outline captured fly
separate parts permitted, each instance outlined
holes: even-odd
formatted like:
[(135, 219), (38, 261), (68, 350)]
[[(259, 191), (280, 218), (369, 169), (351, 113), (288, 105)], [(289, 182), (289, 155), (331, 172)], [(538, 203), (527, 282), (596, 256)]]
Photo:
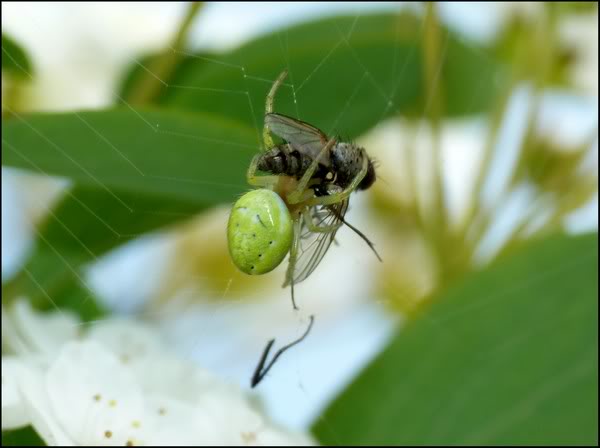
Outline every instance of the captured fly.
[(334, 141), (325, 154), (320, 154), (331, 140), (321, 131), (308, 123), (283, 115), (275, 113), (265, 115), (265, 126), (274, 134), (286, 141), (261, 154), (257, 169), (275, 174), (283, 174), (299, 179), (304, 175), (314, 160), (319, 156), (319, 163), (312, 177), (326, 183), (339, 186), (342, 190), (352, 186), (357, 190), (364, 190), (370, 187), (377, 179), (373, 162), (368, 156), (365, 149), (354, 144)]

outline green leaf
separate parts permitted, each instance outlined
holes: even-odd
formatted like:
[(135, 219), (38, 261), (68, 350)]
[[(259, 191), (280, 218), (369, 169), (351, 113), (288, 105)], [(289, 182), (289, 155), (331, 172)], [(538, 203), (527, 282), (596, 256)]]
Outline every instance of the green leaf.
[(252, 144), (255, 133), (241, 125), (217, 118), (169, 112), (114, 110), (113, 111), (19, 117), (3, 122), (3, 164), (33, 170), (40, 173), (67, 176), (77, 181), (37, 230), (37, 241), (33, 252), (21, 273), (3, 286), (3, 300), (8, 301), (22, 295), (29, 297), (39, 308), (67, 308), (77, 312), (86, 320), (96, 318), (102, 311), (97, 307), (93, 291), (86, 285), (81, 268), (110, 249), (144, 233), (184, 219), (215, 204), (234, 200), (245, 188), (245, 171), (256, 149)]
[(383, 445), (498, 445), (531, 444), (573, 445), (598, 444), (598, 234), (578, 237), (559, 236), (539, 242), (471, 277), (434, 302), (428, 311), (409, 322), (386, 350), (334, 401), (315, 426), (315, 432), (322, 444)]
[(3, 298), (8, 300), (21, 296), (27, 296), (38, 309), (69, 309), (76, 312), (86, 321), (96, 318), (103, 313), (97, 306), (93, 291), (86, 284), (81, 268), (86, 263), (94, 261), (107, 251), (147, 232), (186, 218), (199, 210), (198, 204), (150, 195), (118, 191), (117, 196), (132, 206), (131, 210), (125, 208), (113, 195), (116, 191), (109, 192), (92, 187), (77, 186), (69, 191), (47, 216), (37, 230), (36, 245), (21, 274), (7, 283), (3, 289)]
[(598, 2), (582, 1), (564, 1), (562, 2), (554, 2), (551, 4), (547, 5), (547, 7), (552, 7), (556, 8), (558, 13), (566, 15), (577, 14), (588, 14), (597, 13), (598, 9)]
[(47, 446), (37, 433), (31, 426), (26, 426), (26, 427), (14, 430), (2, 431), (2, 446)]
[[(132, 94), (136, 85), (143, 81), (149, 75), (147, 70), (154, 65), (159, 58), (164, 57), (163, 53), (153, 53), (138, 58), (137, 62), (131, 65), (121, 81), (118, 89), (120, 98), (128, 100)], [(186, 74), (189, 70), (196, 70), (204, 64), (209, 64), (209, 61), (214, 61), (218, 60), (220, 56), (216, 54), (203, 52), (196, 54), (179, 54), (180, 58), (175, 67), (168, 77), (161, 78), (161, 81), (169, 85), (181, 85), (184, 81)], [(170, 90), (167, 88), (163, 88), (160, 93), (152, 102), (154, 104), (167, 104), (167, 100)]]
[[(303, 24), (278, 31), (256, 39), (229, 53), (220, 56), (187, 58), (176, 72), (176, 79), (169, 80), (159, 100), (161, 104), (225, 115), (255, 127), (262, 127), (265, 99), (272, 82), (284, 68), (291, 73), (277, 96), (275, 110), (305, 120), (328, 132), (338, 132), (347, 137), (356, 137), (386, 117), (396, 113), (421, 118), (427, 101), (422, 81), (422, 48), (423, 28), (419, 19), (410, 13), (334, 17)], [(483, 112), (495, 97), (502, 69), (484, 49), (446, 32), (447, 40), (443, 42), (444, 64), (439, 76), (439, 84), (445, 95), (445, 113), (453, 116)]]
[(245, 172), (252, 156), (257, 150), (257, 134), (245, 126), (214, 116), (165, 111), (117, 109), (108, 111), (59, 114), (39, 114), (2, 121), (3, 142), (2, 163), (9, 166), (33, 170), (43, 174), (68, 177), (81, 185), (92, 186), (109, 194), (121, 208), (132, 211), (135, 204), (128, 203), (129, 199), (118, 196), (121, 190), (131, 193), (150, 194), (162, 198), (188, 202), (203, 207), (231, 200), (245, 188)]
[(18, 78), (26, 79), (31, 78), (33, 71), (32, 66), (26, 53), (13, 39), (2, 33), (2, 71), (10, 74)]

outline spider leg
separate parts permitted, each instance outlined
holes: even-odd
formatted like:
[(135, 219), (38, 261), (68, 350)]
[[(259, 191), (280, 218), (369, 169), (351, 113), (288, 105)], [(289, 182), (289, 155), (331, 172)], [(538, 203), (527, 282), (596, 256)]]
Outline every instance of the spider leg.
[(306, 204), (309, 206), (320, 205), (329, 205), (338, 203), (344, 200), (349, 197), (352, 192), (355, 191), (358, 186), (366, 174), (368, 169), (368, 159), (366, 155), (364, 155), (363, 160), (363, 166), (360, 171), (355, 177), (349, 185), (342, 191), (338, 193), (334, 193), (327, 196), (318, 197), (314, 197), (308, 200)]
[(290, 283), (291, 287), (291, 295), (292, 303), (294, 310), (298, 310), (295, 300), (294, 289), (294, 272), (298, 254), (298, 249), (300, 245), (301, 233), (301, 221), (302, 220), (298, 219), (295, 224), (294, 231), (294, 235), (290, 251), (288, 266), (286, 273), (286, 279), (284, 284)]
[(322, 226), (314, 223), (310, 214), (310, 208), (306, 208), (303, 213), (303, 217), (305, 221), (306, 226), (311, 232), (322, 233), (327, 233), (335, 231), (341, 227), (343, 223), (342, 221), (336, 223), (331, 225), (324, 225)]
[[(313, 175), (318, 167), (320, 159), (331, 149), (336, 142), (337, 141), (332, 137), (322, 149), (318, 155), (311, 163), (309, 167), (299, 181), (295, 189), (289, 194), (287, 199), (290, 204), (295, 204), (301, 202), (311, 180)], [(357, 186), (360, 181), (359, 179)], [(365, 172), (366, 175), (366, 169)]]
[(260, 154), (256, 154), (253, 158), (246, 175), (248, 184), (259, 187), (270, 187), (276, 184), (280, 177), (276, 175), (258, 176), (256, 175), (258, 164), (260, 158)]
[[(309, 187), (308, 189), (303, 191), (300, 195), (296, 203), (302, 203), (309, 199), (313, 198), (314, 197), (314, 193)], [(288, 197), (288, 201), (290, 204), (294, 204), (294, 202), (289, 202), (289, 194)]]
[[(287, 70), (284, 70), (279, 76), (274, 83), (271, 88), (266, 98), (265, 111), (265, 115), (269, 114), (273, 112), (273, 104), (275, 95), (287, 75)], [(265, 122), (263, 129), (263, 135), (264, 151), (268, 150), (274, 147), (275, 145), (270, 133), (270, 129)]]
[[(278, 176), (256, 176), (258, 164), (260, 158), (260, 154), (255, 155), (247, 172), (247, 180), (250, 185), (260, 187), (273, 186), (278, 180)], [(284, 70), (274, 83), (270, 90), (266, 100), (265, 111), (265, 115), (271, 113), (273, 108), (273, 103), (275, 94), (287, 75), (287, 70)], [(271, 136), (269, 128), (265, 122), (263, 129), (263, 150), (266, 151), (276, 146)]]

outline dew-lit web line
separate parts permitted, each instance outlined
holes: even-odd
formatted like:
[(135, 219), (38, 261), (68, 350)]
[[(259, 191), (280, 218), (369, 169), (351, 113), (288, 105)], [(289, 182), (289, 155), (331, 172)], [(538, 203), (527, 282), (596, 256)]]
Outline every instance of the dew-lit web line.
[(123, 159), (131, 166), (143, 177), (145, 175), (139, 167), (135, 164), (116, 147), (106, 136), (101, 133), (96, 129), (86, 120), (82, 116), (76, 112), (74, 112), (75, 116), (81, 121), (99, 137), (109, 146)]
[[(96, 255), (73, 233), (53, 211), (53, 206), (52, 205), (44, 207), (45, 212), (49, 213), (53, 219), (57, 221), (82, 247), (93, 259), (97, 259)], [(2, 138), (2, 142), (5, 147), (14, 152), (27, 163), (36, 171), (42, 174), (47, 175), (43, 170), (38, 167), (35, 163), (28, 158), (20, 151), (12, 145), (3, 139)], [(68, 188), (67, 193), (72, 195)], [(41, 205), (41, 202), (38, 202), (38, 205)]]
[[(250, 147), (247, 145), (240, 145), (235, 142), (227, 142), (223, 140), (213, 139), (196, 135), (187, 135), (166, 130), (159, 130), (149, 122), (133, 107), (125, 100), (117, 94), (115, 94), (118, 98), (148, 126), (155, 132), (170, 133), (174, 135), (201, 140), (222, 143), (232, 143), (244, 147)], [(192, 86), (169, 86), (170, 87), (190, 89), (205, 90), (215, 92), (237, 94), (244, 94), (248, 99), (249, 106), (252, 107), (248, 91), (239, 91), (207, 88)], [(67, 193), (75, 199), (109, 228), (118, 237), (136, 236), (134, 235), (125, 235), (118, 232), (112, 228), (77, 198), (68, 191)], [(89, 127), (106, 143), (118, 152), (118, 149), (110, 142), (109, 138), (87, 123), (84, 123)], [(208, 182), (197, 179), (183, 179), (171, 177), (171, 180), (189, 182), (206, 185), (209, 184), (215, 185), (215, 183)], [(246, 76), (244, 67), (239, 66), (244, 76), (254, 80), (271, 83), (271, 80), (250, 75)], [(146, 174), (136, 166), (135, 167), (140, 175), (145, 176)], [(156, 76), (163, 85), (167, 86), (169, 85)], [(149, 176), (147, 177), (166, 178), (166, 176)], [(143, 64), (139, 63), (144, 69), (152, 74)], [(128, 163), (132, 162), (124, 156), (123, 157)], [(93, 322), (96, 323), (106, 320), (102, 319)], [(42, 173), (44, 172), (37, 167), (37, 171)], [(239, 185), (230, 185), (235, 187), (239, 187)], [(229, 185), (221, 183), (219, 185)], [(160, 312), (156, 314), (164, 314)], [(45, 290), (46, 296), (48, 293)]]
[[(325, 56), (309, 74), (299, 87), (303, 87), (311, 78), (317, 70), (319, 70), (343, 42), (350, 37), (358, 21), (359, 16), (356, 16), (349, 31), (347, 36), (344, 37), (333, 46)], [(368, 73), (365, 70), (360, 80), (355, 87), (353, 92), (345, 103), (343, 108), (338, 114), (333, 124), (329, 133), (331, 133), (341, 118), (348, 107), (350, 107), (354, 98), (362, 86), (366, 77), (368, 77)], [(336, 431), (330, 423), (322, 413), (320, 413), (318, 419), (323, 422), (329, 429), (329, 431), (340, 444), (340, 439)], [(299, 378), (298, 382), (298, 386), (303, 392), (306, 398), (309, 402), (311, 401), (307, 391)], [(294, 90), (299, 93), (300, 89), (299, 88)]]
[[(219, 182), (204, 181), (199, 179), (189, 179), (178, 177), (161, 176), (144, 173), (140, 168), (136, 166), (119, 151), (116, 147), (107, 137), (92, 126), (78, 114), (74, 113), (108, 145), (120, 154), (134, 167), (140, 176), (151, 178), (171, 180), (175, 182), (192, 183), (202, 185), (210, 185), (214, 186), (238, 188), (242, 185)], [(64, 150), (27, 121), (25, 118), (8, 108), (20, 120), (56, 149), (70, 161), (72, 162), (95, 181), (106, 191), (128, 209), (129, 213), (137, 210), (128, 205), (122, 200), (107, 186), (95, 177)], [(185, 138), (190, 138), (202, 141), (206, 141), (244, 148), (250, 148), (249, 145), (238, 143), (234, 144), (228, 141), (206, 137), (189, 135), (164, 130), (160, 130), (159, 133), (171, 134)]]
[[(352, 47), (349, 37), (336, 25), (338, 31), (357, 63), (369, 78), (386, 105), (381, 115), (380, 120), (386, 115), (389, 110), (394, 104), (393, 98), (397, 89), (401, 84), (402, 80), (400, 78), (393, 85), (391, 94), (387, 98), (384, 88), (380, 86), (362, 61), (357, 53)], [(436, 87), (432, 89), (427, 95), (425, 102), (423, 116), (426, 117), (433, 103), (433, 100), (438, 92), (438, 86), (440, 82), (440, 78), (445, 62), (448, 50), (449, 35), (446, 33), (442, 33), (442, 48), (441, 52), (438, 56), (439, 63), (435, 73), (433, 83)], [(470, 104), (473, 105), (475, 100), (485, 85), (480, 80), (471, 92), (471, 97)], [(413, 44), (400, 72), (403, 73), (409, 60), (414, 56), (416, 45)], [(427, 123), (422, 119), (415, 136), (415, 141), (419, 139)], [(439, 162), (435, 162), (436, 158), (434, 155), (433, 159), (436, 164), (433, 169), (439, 172), (443, 183), (444, 172), (441, 166), (438, 167)], [(422, 19), (419, 28), (419, 33), (423, 34), (425, 19)], [(394, 71), (396, 64), (396, 58), (394, 58), (392, 66)], [(474, 47), (463, 40), (463, 43), (471, 48)], [(399, 35), (397, 30), (396, 35), (397, 40)], [(479, 49), (477, 54), (482, 55)], [(397, 47), (395, 55), (399, 52)]]
[[(146, 233), (134, 234), (125, 234), (117, 231), (91, 209), (75, 195), (72, 192), (70, 187), (65, 189), (64, 194), (75, 201), (96, 218), (118, 239), (124, 239), (132, 237), (144, 235)], [(55, 220), (81, 245), (83, 249), (91, 255), (97, 261), (97, 256), (80, 240), (78, 236), (71, 231), (60, 219), (53, 211), (53, 205), (45, 208), (46, 212)], [(51, 177), (48, 173), (41, 168), (26, 156), (13, 145), (2, 139), (3, 144), (32, 167), (32, 171), (36, 172), (45, 176)], [(138, 213), (179, 216), (183, 218), (189, 217), (190, 213), (164, 212), (148, 210), (134, 209)], [(195, 183), (206, 184), (206, 182), (198, 181)]]
[(315, 69), (309, 73), (305, 79), (304, 79), (296, 90), (296, 93), (299, 93), (304, 86), (309, 82), (312, 77), (337, 49), (341, 44), (342, 40), (338, 41), (334, 46), (319, 63)]
[[(475, 86), (472, 96), (471, 105), (472, 105), (478, 93), (483, 87), (481, 82)], [(429, 108), (433, 97), (432, 98), (433, 93), (432, 93), (426, 102), (427, 105), (426, 110)], [(447, 50), (447, 43), (446, 43), (442, 58), (444, 58)], [(439, 69), (438, 72), (435, 77), (437, 83), (439, 83)], [(436, 89), (433, 89), (434, 93)]]
[(13, 109), (6, 105), (4, 106), (7, 110), (39, 136), (47, 142), (61, 154), (70, 161), (86, 175), (112, 196), (128, 210), (131, 211), (133, 210), (126, 204), (108, 187), (104, 183), (98, 179), (79, 163), (74, 159), (64, 150), (31, 124)]
[[(86, 204), (71, 192), (71, 188), (65, 189), (65, 195), (74, 200), (85, 209), (118, 238), (127, 238), (145, 234), (145, 232), (140, 234), (125, 234), (116, 230), (97, 214)], [(51, 177), (50, 174), (41, 168), (21, 151), (14, 146), (3, 139), (3, 144), (10, 150), (32, 167), (32, 171), (39, 173), (46, 176)], [(221, 183), (217, 183), (193, 179), (170, 178), (162, 176), (150, 176), (148, 177), (159, 179), (171, 179), (180, 182), (186, 182), (201, 185), (208, 185), (232, 187), (238, 188), (241, 185)], [(187, 213), (165, 212), (152, 210), (134, 209), (133, 208), (128, 211), (138, 213), (162, 215), (171, 215), (185, 217), (189, 217), (194, 215)], [(83, 244), (76, 235), (72, 233), (52, 211), (52, 207), (45, 209), (50, 212), (52, 218), (58, 221), (60, 225), (64, 227), (78, 243)], [(89, 254), (93, 253), (84, 244), (84, 248)]]
[[(460, 346), (462, 334), (458, 335), (455, 328), (450, 329), (446, 324), (456, 316), (467, 314), (475, 309), (491, 306), (505, 296), (523, 289), (527, 290), (536, 284), (543, 283), (546, 278), (563, 276), (569, 271), (575, 269), (579, 266), (588, 265), (598, 255), (594, 254), (582, 259), (574, 259), (555, 268), (538, 274), (507, 289), (502, 288), (490, 295), (486, 294), (484, 303), (478, 302), (472, 303), (457, 310), (440, 319), (432, 317), (426, 313), (420, 314), (419, 319), (435, 328), (446, 339), (450, 338)], [(582, 368), (569, 370), (565, 375), (567, 379), (550, 379), (550, 385), (543, 384), (539, 386), (543, 391), (535, 393), (534, 401), (546, 399), (560, 385), (564, 386), (589, 371), (593, 364), (593, 360), (589, 356)], [(414, 360), (420, 368), (411, 370), (411, 376), (407, 379), (410, 384), (419, 384), (418, 379), (423, 378), (420, 384), (425, 384), (429, 377), (427, 373), (439, 368), (446, 360), (429, 356), (424, 352), (422, 356)], [(513, 416), (512, 411), (507, 411), (499, 424), (496, 419), (485, 426), (485, 430), (479, 431), (465, 439), (470, 443), (483, 443), (479, 439), (485, 435), (491, 437), (495, 432), (499, 432)], [(448, 422), (448, 408), (440, 408), (440, 412), (431, 421), (431, 429), (428, 433), (429, 437), (424, 443), (435, 443), (435, 436), (438, 432), (440, 424), (452, 425), (453, 421)], [(528, 338), (531, 334), (520, 334), (513, 338), (507, 335), (507, 339), (500, 340), (498, 346), (490, 347), (490, 351), (486, 351), (486, 357), (495, 350), (502, 351), (509, 345), (515, 345), (521, 340)], [(421, 398), (416, 394), (421, 390), (420, 385), (412, 389), (413, 394), (402, 394), (402, 406), (410, 408), (410, 403)], [(563, 252), (559, 249), (548, 258), (553, 258)], [(525, 405), (522, 403), (515, 406), (521, 410)], [(464, 392), (461, 388), (460, 392), (463, 399)], [(550, 328), (549, 324), (546, 328)]]
[[(337, 431), (329, 420), (323, 412), (319, 412), (317, 420), (323, 422), (327, 429), (330, 435), (332, 435), (335, 441), (333, 446), (345, 446), (342, 441)], [(297, 384), (298, 388), (302, 391), (306, 399), (310, 404), (311, 400), (311, 395), (303, 383), (298, 370), (297, 371)]]
[[(212, 63), (219, 64), (232, 67), (233, 68), (237, 68), (243, 72), (245, 70), (243, 66), (238, 65), (216, 60), (216, 59), (212, 58), (208, 58), (191, 54), (192, 53), (182, 52), (180, 50), (180, 53), (199, 58), (207, 61)], [(347, 43), (349, 38), (357, 24), (359, 16), (356, 16), (353, 22), (352, 26), (346, 36), (342, 33), (342, 39), (338, 44), (344, 41)], [(272, 82), (266, 79), (252, 76), (248, 75), (244, 75), (249, 78), (260, 79), (266, 82)], [(228, 91), (234, 93), (248, 94), (248, 91)], [(174, 85), (170, 88), (184, 87), (188, 88), (193, 86), (178, 86)], [(169, 86), (165, 81), (161, 80), (164, 85)], [(321, 61), (318, 65), (319, 67), (325, 61)], [(135, 111), (127, 102), (126, 105)], [(335, 50), (337, 47), (337, 43), (336, 45), (331, 51)], [(365, 71), (363, 77), (368, 72)], [(155, 130), (153, 126), (149, 126), (154, 130)], [(138, 64), (144, 65), (138, 61)], [(302, 82), (305, 83), (308, 79)], [(148, 70), (145, 66), (144, 69)], [(312, 76), (312, 72), (309, 76)], [(328, 57), (326, 55), (325, 59)], [(364, 70), (364, 65), (362, 69)], [(197, 88), (202, 88), (201, 86)]]
[(532, 410), (552, 397), (555, 393), (565, 389), (580, 380), (585, 378), (590, 374), (597, 371), (598, 362), (596, 354), (592, 351), (585, 357), (584, 362), (579, 362), (574, 366), (570, 366), (562, 370), (559, 375), (554, 374), (546, 381), (542, 382), (534, 393), (525, 397), (492, 421), (480, 428), (476, 430), (465, 439), (463, 439), (464, 444), (475, 444), (487, 439), (493, 440), (494, 436), (500, 434), (514, 422), (526, 420), (534, 412)]
[[(141, 62), (134, 57), (130, 57), (129, 59), (161, 83), (164, 87), (173, 89), (182, 88), (180, 89), (203, 90), (228, 94), (243, 95), (248, 99), (249, 109), (253, 115), (254, 114), (252, 102), (250, 100), (249, 90), (218, 89), (200, 86), (177, 85), (171, 84), (161, 78), (153, 72)], [(175, 50), (172, 46), (168, 46), (172, 51), (186, 56), (203, 60), (212, 63), (230, 67), (239, 70), (242, 78), (268, 83), (275, 81), (246, 73), (246, 68), (241, 65), (218, 60), (214, 58), (203, 57), (189, 52)], [(76, 115), (86, 124), (102, 139), (116, 151), (138, 171), (140, 175), (145, 176), (149, 173), (144, 173), (139, 167), (132, 162), (110, 142), (108, 137), (90, 125), (78, 114)], [(168, 130), (159, 130), (145, 119), (142, 115), (123, 98), (118, 93), (114, 92), (113, 94), (155, 132), (163, 132), (168, 133)], [(43, 28), (47, 25), (39, 22), (32, 13), (30, 19)], [(213, 141), (223, 143), (240, 144), (237, 142), (229, 142), (226, 140), (218, 140), (212, 139)], [(203, 136), (192, 135), (188, 135), (202, 140)], [(255, 125), (257, 135), (259, 134), (257, 125)], [(283, 83), (284, 86), (290, 87), (290, 84)], [(256, 124), (256, 115), (253, 120)], [(211, 141), (208, 137), (206, 141)]]
[[(101, 139), (114, 150), (136, 170), (140, 176), (159, 179), (168, 179), (177, 182), (196, 183), (202, 185), (213, 185), (223, 187), (232, 187), (239, 188), (241, 185), (230, 184), (205, 181), (197, 179), (188, 179), (175, 177), (159, 176), (149, 175), (145, 173), (129, 159), (111, 142), (107, 136), (96, 129), (80, 115), (75, 112), (76, 116)], [(130, 212), (137, 211), (125, 203), (107, 186), (95, 177), (92, 173), (81, 166), (78, 162), (59, 146), (29, 123), (22, 117), (7, 106), (7, 109), (12, 112), (23, 122), (35, 132), (43, 138), (63, 155), (83, 170), (86, 175), (90, 177), (98, 183), (110, 194), (127, 208)], [(166, 130), (158, 130), (153, 126), (143, 117), (126, 101), (122, 100), (143, 122), (155, 132), (176, 135), (185, 138), (191, 138), (199, 140), (225, 144), (235, 147), (246, 148), (252, 148), (252, 146), (234, 142), (206, 137), (177, 133)], [(149, 210), (148, 213), (153, 213)], [(192, 217), (192, 214), (187, 215)]]
[[(481, 301), (454, 311), (439, 319), (428, 319), (435, 325), (442, 325), (458, 316), (462, 316), (474, 310), (491, 306), (503, 296), (525, 289), (530, 289), (536, 284), (542, 284), (547, 277), (561, 277), (581, 266), (588, 265), (598, 254), (592, 254), (583, 258), (567, 260), (555, 268), (531, 276), (518, 284), (504, 289), (500, 292), (493, 292), (489, 294)], [(577, 377), (582, 374), (581, 366), (568, 370), (557, 378), (555, 375), (549, 376), (549, 380), (539, 385), (537, 391), (533, 391), (533, 397), (529, 395), (495, 419), (477, 430), (466, 439), (470, 441), (492, 435), (516, 417), (518, 418), (522, 416), (521, 412), (515, 412), (515, 408), (520, 411), (530, 402), (541, 402), (554, 391), (573, 381), (573, 376)], [(507, 334), (507, 339), (500, 341), (499, 345), (491, 349), (501, 351), (507, 346), (519, 344), (522, 340), (530, 338), (532, 333), (521, 334), (514, 336)], [(592, 364), (587, 358), (583, 364), (586, 371)], [(536, 328), (536, 331), (551, 328), (551, 325), (545, 325), (540, 328)], [(580, 310), (568, 311), (575, 316), (581, 314)], [(556, 259), (561, 251), (557, 250), (550, 258)]]
[[(347, 35), (342, 33), (342, 38), (330, 51), (325, 57), (315, 68), (303, 82), (304, 85), (316, 70), (317, 70), (323, 65), (325, 61), (337, 48), (342, 42), (346, 42), (349, 46), (348, 40), (358, 22), (358, 16), (356, 16), (354, 20), (351, 28)], [(248, 94), (248, 91), (232, 91), (220, 90), (224, 92), (243, 94)], [(224, 65), (229, 65), (244, 71), (244, 67), (226, 63), (218, 62)], [(266, 82), (270, 82), (270, 80), (263, 79), (258, 77), (248, 76), (249, 78), (260, 79)], [(181, 87), (185, 88), (196, 87), (194, 86), (175, 86), (177, 85), (168, 87), (174, 88)], [(368, 71), (363, 71), (363, 77), (368, 76)], [(127, 106), (135, 112), (135, 110), (129, 104), (125, 102)], [(167, 83), (159, 78), (158, 78), (164, 85), (168, 86)], [(150, 126), (153, 131), (157, 131), (154, 127)], [(185, 181), (193, 182), (194, 180), (189, 179)], [(214, 59), (210, 62), (217, 63)], [(177, 180), (177, 178), (171, 178), (171, 180)], [(364, 64), (361, 69), (365, 70)], [(202, 89), (202, 86), (197, 88)], [(359, 63), (360, 60), (356, 59)], [(208, 57), (203, 59), (209, 59)], [(142, 117), (138, 113), (138, 116)], [(162, 132), (168, 132), (167, 130)], [(147, 70), (144, 66), (143, 68)], [(145, 119), (146, 124), (148, 124)]]
[[(214, 307), (210, 314), (211, 318), (208, 320), (214, 320), (218, 312), (222, 312), (223, 309), (232, 308), (238, 303), (242, 300), (241, 298), (231, 299), (225, 302), (225, 298), (229, 292), (233, 281), (233, 276), (228, 280), (227, 284), (220, 297), (221, 307), (222, 308)], [(195, 342), (191, 346), (186, 354), (185, 358), (191, 358), (194, 354), (200, 344), (202, 339), (209, 330), (208, 325), (195, 336)]]
[[(36, 228), (36, 226), (32, 226), (33, 231), (38, 239), (42, 241), (55, 254), (74, 276), (77, 280), (86, 290), (88, 294), (83, 300), (84, 303), (91, 298), (93, 289), (89, 286), (82, 276), (81, 272), (75, 267), (61, 254), (59, 250), (46, 239), (41, 231)], [(56, 222), (70, 234), (85, 251), (91, 256), (93, 260), (97, 260), (96, 254), (80, 240), (64, 223), (52, 210), (52, 205), (44, 208)], [(53, 306), (62, 313), (43, 286), (37, 281), (27, 267), (23, 267), (22, 269), (39, 290), (46, 296)], [(13, 146), (3, 139), (3, 144), (22, 158), (36, 168), (36, 165)], [(67, 194), (74, 197), (68, 189)]]
[[(366, 75), (367, 76), (365, 71), (364, 73), (363, 71), (363, 79)], [(153, 130), (154, 132), (154, 128), (151, 126), (150, 126)], [(293, 87), (293, 81), (292, 83), (292, 89)], [(396, 84), (397, 87), (400, 84)], [(390, 95), (390, 97), (393, 97), (393, 95)], [(132, 110), (135, 112), (135, 111), (133, 108)], [(322, 68), (320, 69), (325, 69), (323, 68)], [(140, 118), (142, 118), (141, 115)], [(129, 106), (128, 103), (127, 105)]]
[[(158, 176), (152, 176), (144, 172), (113, 145), (106, 136), (93, 127), (78, 114), (79, 118), (110, 146), (124, 159), (137, 170), (140, 175), (155, 178), (167, 179), (174, 181), (195, 182), (202, 183), (194, 179), (182, 179), (178, 177)], [(213, 58), (208, 58), (191, 54), (187, 52), (178, 51), (179, 53), (205, 60), (209, 62), (231, 67), (240, 70), (244, 78), (259, 80), (263, 82), (271, 83), (271, 80), (246, 74), (245, 67), (241, 65), (232, 64), (227, 62), (219, 61)], [(147, 67), (143, 63), (132, 57), (133, 61), (144, 70), (160, 81), (163, 86), (170, 88), (184, 88), (205, 89), (204, 87), (192, 86), (170, 85), (155, 74)], [(171, 132), (167, 130), (159, 130), (149, 122), (133, 107), (125, 100), (117, 94), (115, 95), (149, 127), (155, 132), (170, 133), (184, 137), (184, 134)], [(253, 115), (254, 113), (248, 90), (242, 91), (205, 88), (212, 91), (218, 91), (223, 93), (242, 94), (247, 97), (249, 106)], [(358, 17), (353, 21), (353, 26), (348, 34), (351, 34), (353, 28), (356, 24)], [(187, 136), (191, 138), (204, 139), (200, 136)], [(294, 96), (296, 91), (293, 84), (291, 85)], [(212, 141), (216, 140), (205, 138), (205, 140)], [(227, 143), (224, 141), (217, 141), (220, 143)], [(313, 71), (308, 77), (312, 76)], [(318, 65), (322, 65), (323, 61)], [(307, 78), (304, 82), (308, 81)], [(173, 51), (177, 51), (172, 48)]]
[(30, 80), (34, 79), (32, 75), (16, 60), (13, 57), (3, 46), (2, 48), (2, 52), (3, 50), (4, 55), (10, 59), (12, 63), (16, 65), (21, 71), (27, 75)]
[(291, 85), (293, 101), (296, 113), (296, 118), (301, 120), (301, 116), (299, 111), (299, 107), (296, 95), (296, 89), (294, 83), (294, 76), (292, 71), (291, 66), (289, 55), (289, 34), (286, 29), (285, 40), (285, 49), (281, 34), (278, 34), (278, 38), (282, 55), (287, 69), (288, 75), (289, 80)]
[(334, 132), (336, 132), (336, 127), (340, 121), (347, 109), (348, 109), (352, 106), (353, 102), (361, 88), (363, 87), (364, 82), (367, 76), (364, 72), (360, 80), (356, 85), (353, 91), (346, 102), (344, 104), (342, 110), (338, 113), (336, 118), (331, 126), (329, 130), (328, 135), (333, 135)]
[[(409, 52), (402, 64), (400, 71), (396, 73), (398, 61), (398, 55), (400, 51), (400, 27), (397, 19), (395, 43), (396, 48), (394, 54), (392, 65), (392, 87), (386, 107), (381, 114), (378, 121), (379, 122), (383, 120), (394, 105), (392, 100), (395, 96), (398, 90), (402, 85), (402, 81), (405, 71), (409, 64), (414, 58), (417, 51), (418, 44), (410, 46)], [(418, 38), (423, 37), (424, 25), (424, 20), (421, 19), (417, 33)], [(400, 113), (397, 109), (396, 113)]]

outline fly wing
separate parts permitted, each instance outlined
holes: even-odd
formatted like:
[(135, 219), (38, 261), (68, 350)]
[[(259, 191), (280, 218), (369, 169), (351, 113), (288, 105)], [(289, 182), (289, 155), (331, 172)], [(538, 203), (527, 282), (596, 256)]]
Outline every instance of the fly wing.
[[(300, 229), (301, 233), (297, 257), (295, 265), (289, 264), (284, 287), (290, 285), (293, 278), (294, 284), (299, 283), (309, 277), (319, 264), (325, 255), (334, 239), (337, 229), (330, 232), (312, 232), (303, 220)], [(314, 223), (319, 226), (329, 226), (341, 223), (348, 207), (349, 199), (343, 201), (329, 206), (319, 206), (311, 208), (311, 215)]]
[[(288, 142), (297, 150), (309, 156), (310, 158), (315, 159), (329, 140), (327, 136), (321, 131), (315, 127), (309, 124), (281, 114), (272, 113), (265, 116), (265, 123), (271, 132)], [(328, 155), (321, 158), (320, 163), (326, 166), (330, 166), (330, 160)]]

